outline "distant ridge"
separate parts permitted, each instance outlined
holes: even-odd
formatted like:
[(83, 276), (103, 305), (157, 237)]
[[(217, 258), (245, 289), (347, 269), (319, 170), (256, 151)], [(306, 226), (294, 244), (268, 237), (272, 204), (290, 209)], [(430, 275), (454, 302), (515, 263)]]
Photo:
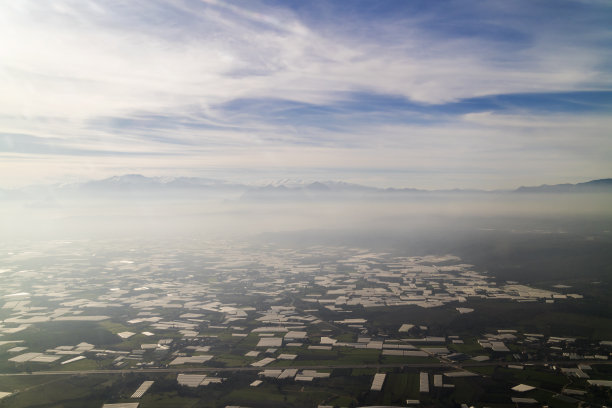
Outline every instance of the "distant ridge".
[(532, 187), (520, 187), (514, 191), (516, 192), (527, 193), (570, 193), (605, 192), (612, 192), (612, 178), (607, 178), (605, 179), (599, 179), (581, 183), (572, 184), (543, 185)]
[(413, 188), (383, 188), (371, 187), (341, 182), (319, 182), (305, 183), (301, 185), (270, 184), (262, 187), (251, 187), (244, 195), (252, 198), (269, 195), (279, 195), (289, 193), (295, 194), (330, 193), (364, 193), (387, 194), (401, 194), (418, 193), (422, 194), (433, 193), (461, 194), (480, 193), (580, 193), (612, 192), (612, 178), (608, 178), (573, 184), (544, 185), (538, 186), (523, 186), (513, 190), (495, 190), (461, 189), (428, 190)]
[(95, 180), (71, 186), (73, 188), (90, 190), (101, 189), (117, 190), (128, 189), (146, 189), (150, 188), (157, 189), (165, 189), (172, 188), (185, 189), (234, 186), (233, 184), (220, 180), (204, 178), (190, 177), (162, 178), (164, 177), (148, 177), (138, 174), (126, 174), (128, 175), (116, 176), (100, 180)]
[(145, 196), (170, 198), (174, 197), (197, 198), (208, 196), (231, 196), (245, 200), (259, 200), (332, 199), (353, 198), (404, 197), (410, 195), (445, 194), (449, 195), (530, 193), (531, 194), (552, 193), (559, 194), (612, 193), (612, 178), (594, 180), (582, 183), (532, 186), (523, 186), (513, 190), (493, 190), (459, 189), (431, 190), (412, 188), (385, 188), (373, 187), (339, 181), (316, 181), (312, 182), (283, 180), (260, 186), (255, 186), (208, 178), (192, 177), (149, 177), (138, 174), (128, 174), (80, 183), (46, 186), (32, 186), (15, 190), (0, 189), (0, 199), (27, 199), (37, 197), (85, 196), (89, 197), (102, 196), (128, 196), (132, 197)]

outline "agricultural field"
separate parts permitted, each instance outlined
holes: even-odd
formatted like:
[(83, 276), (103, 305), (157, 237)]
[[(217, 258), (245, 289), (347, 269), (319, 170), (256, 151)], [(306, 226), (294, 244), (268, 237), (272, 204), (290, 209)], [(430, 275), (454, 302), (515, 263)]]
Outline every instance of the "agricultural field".
[[(228, 405), (259, 407), (359, 406), (364, 405), (406, 406), (406, 401), (417, 401), (424, 406), (512, 406), (512, 398), (530, 398), (548, 406), (561, 408), (606, 400), (611, 390), (588, 382), (610, 379), (611, 317), (607, 312), (592, 313), (595, 303), (602, 301), (597, 284), (592, 292), (584, 284), (579, 294), (574, 286), (499, 282), (453, 255), (402, 256), (358, 248), (337, 247), (287, 248), (246, 244), (227, 246), (211, 243), (199, 247), (192, 242), (179, 250), (141, 244), (139, 251), (99, 247), (94, 260), (76, 244), (56, 247), (57, 257), (5, 259), (10, 272), (4, 272), (0, 354), (0, 407), (100, 407), (108, 403), (138, 403), (140, 407), (224, 407)], [(138, 396), (132, 396), (145, 381), (154, 382)], [(44, 260), (45, 276), (37, 272)], [(521, 384), (530, 390), (511, 391)], [(374, 387), (375, 374), (383, 382)], [(421, 389), (423, 375), (429, 382)]]

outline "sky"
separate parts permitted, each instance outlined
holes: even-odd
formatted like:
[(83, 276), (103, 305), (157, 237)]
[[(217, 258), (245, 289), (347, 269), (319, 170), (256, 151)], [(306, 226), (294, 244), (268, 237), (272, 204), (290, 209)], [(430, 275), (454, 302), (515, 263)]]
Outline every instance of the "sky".
[(612, 176), (612, 2), (606, 0), (428, 1), (337, 1), (103, 0), (19, 0), (0, 3), (0, 187), (88, 180), (135, 173), (150, 176), (203, 176), (245, 183), (264, 183), (277, 180), (339, 180), (380, 187), (453, 188), (500, 188), (585, 181)]

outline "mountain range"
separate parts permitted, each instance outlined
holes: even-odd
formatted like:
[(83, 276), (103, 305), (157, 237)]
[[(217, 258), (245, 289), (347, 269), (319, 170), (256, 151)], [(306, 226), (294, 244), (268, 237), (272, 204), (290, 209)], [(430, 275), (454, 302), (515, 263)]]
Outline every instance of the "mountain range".
[(128, 174), (99, 180), (68, 184), (44, 186), (32, 186), (20, 189), (8, 190), (0, 190), (0, 198), (29, 198), (37, 196), (99, 196), (128, 195), (132, 197), (166, 194), (181, 196), (220, 195), (228, 194), (237, 198), (248, 199), (317, 198), (340, 196), (362, 197), (371, 196), (401, 196), (409, 194), (489, 194), (493, 193), (504, 194), (529, 194), (552, 193), (558, 194), (581, 193), (612, 193), (612, 178), (600, 179), (581, 183), (532, 186), (523, 186), (513, 190), (478, 190), (470, 189), (428, 190), (412, 188), (379, 188), (337, 181), (323, 181), (305, 182), (286, 180), (261, 186), (255, 186), (224, 181), (216, 179), (193, 177), (149, 177), (137, 174)]

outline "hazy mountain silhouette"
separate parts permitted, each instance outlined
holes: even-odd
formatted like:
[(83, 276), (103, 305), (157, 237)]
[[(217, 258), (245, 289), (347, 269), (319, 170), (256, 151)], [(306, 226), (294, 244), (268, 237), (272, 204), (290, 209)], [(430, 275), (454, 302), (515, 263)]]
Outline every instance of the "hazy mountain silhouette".
[(532, 186), (523, 186), (513, 190), (486, 190), (464, 189), (428, 190), (412, 188), (379, 188), (338, 181), (326, 181), (300, 182), (285, 180), (261, 186), (253, 186), (216, 179), (193, 177), (149, 177), (138, 174), (128, 174), (104, 179), (70, 184), (39, 186), (31, 186), (20, 189), (0, 189), (0, 199), (24, 199), (45, 196), (59, 197), (64, 196), (85, 196), (92, 198), (98, 195), (127, 195), (134, 198), (140, 195), (149, 196), (171, 197), (174, 195), (187, 197), (194, 196), (228, 194), (244, 200), (291, 199), (357, 198), (394, 197), (400, 198), (407, 195), (450, 194), (472, 194), (547, 193), (568, 194), (591, 193), (612, 193), (612, 178), (594, 180), (582, 183)]

